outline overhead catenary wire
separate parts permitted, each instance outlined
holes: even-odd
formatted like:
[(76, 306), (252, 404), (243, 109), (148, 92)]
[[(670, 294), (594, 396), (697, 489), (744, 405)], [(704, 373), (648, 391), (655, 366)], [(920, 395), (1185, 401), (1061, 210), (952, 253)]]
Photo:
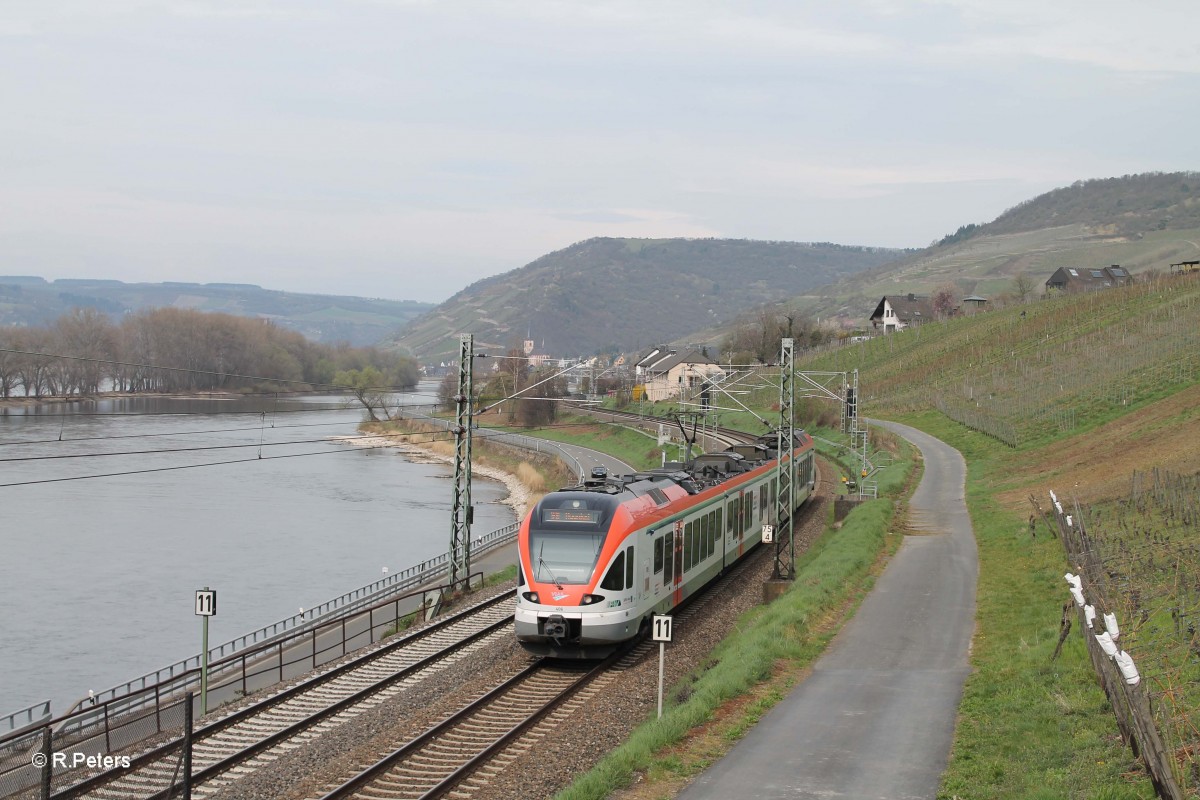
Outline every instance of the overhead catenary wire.
[[(0, 463), (27, 462), (54, 460), (165, 454), (248, 448), (274, 447), (324, 443), (334, 441), (328, 438), (321, 439), (291, 440), (276, 442), (257, 441), (248, 443), (213, 445), (194, 447), (169, 448), (93, 453), (72, 453), (15, 457), (0, 457)], [(387, 433), (388, 432), (339, 437), (336, 441), (348, 442), (383, 437), (387, 438), (415, 435), (407, 432)]]
[[(381, 431), (352, 436), (342, 436), (335, 439), (326, 438), (214, 445), (208, 446), (115, 451), (98, 453), (69, 453), (45, 455), (0, 457), (0, 463), (10, 463), (118, 456), (132, 456), (195, 452), (265, 446), (273, 447), (312, 444), (335, 441), (348, 442), (378, 438), (398, 438), (407, 437), (406, 443), (424, 443), (428, 441), (449, 440), (453, 435), (452, 431), (441, 432)], [(494, 437), (525, 435), (532, 432), (562, 430), (573, 428), (612, 424), (608, 421), (591, 420), (583, 422), (575, 422), (536, 426), (518, 431), (510, 431), (496, 426), (479, 426), (480, 431), (491, 431)], [(167, 432), (161, 433), (106, 437), (94, 437), (62, 440), (61, 444), (112, 439), (148, 437), (165, 437), (188, 434)], [(251, 433), (261, 430), (257, 426), (234, 429), (219, 430), (211, 432), (240, 432)], [(24, 442), (12, 442), (0, 444), (59, 444), (59, 439)], [(315, 427), (345, 424), (341, 423), (314, 423), (313, 425), (285, 426), (280, 427)], [(419, 437), (432, 437), (427, 440)]]
[(350, 453), (362, 450), (389, 448), (390, 444), (359, 447), (354, 450), (330, 450), (291, 454), (283, 454), (196, 464), (178, 465), (87, 475), (37, 479), (26, 481), (0, 483), (0, 488), (24, 486), (100, 478), (117, 477), (199, 468), (258, 462), (271, 460), (324, 455)]
[[(206, 434), (248, 432), (259, 430), (259, 426), (249, 427), (172, 431), (137, 434), (118, 434), (106, 436), (64, 437), (49, 439), (38, 439), (7, 441), (0, 441), (0, 447), (27, 445), (36, 445), (64, 443), (104, 441), (126, 439), (187, 436)], [(345, 421), (334, 422), (273, 425), (269, 427), (276, 430), (296, 428), (330, 427), (347, 425)]]
[[(106, 473), (26, 480), (0, 483), (0, 488), (5, 488), (135, 475), (219, 466), (226, 466), (287, 458), (349, 453), (370, 450), (394, 448), (397, 443), (419, 445), (442, 441), (452, 441), (454, 437), (452, 430), (427, 432), (381, 432), (352, 437), (340, 437), (336, 439), (305, 440), (275, 443), (281, 445), (290, 445), (320, 442), (350, 442), (383, 438), (406, 437), (403, 441), (389, 442), (382, 444), (359, 444), (350, 449), (332, 449), (302, 453), (282, 454), (191, 464), (166, 466)], [(520, 431), (507, 431), (501, 428), (483, 426), (481, 430), (494, 432), (488, 438), (498, 438), (526, 435), (531, 432), (589, 426), (599, 424), (619, 424), (605, 421), (588, 421), (577, 423), (568, 423), (531, 428)], [(189, 452), (225, 448), (182, 448), (139, 452), (133, 451), (91, 455), (133, 455), (155, 453)], [(0, 461), (17, 462), (36, 459), (0, 459)], [(257, 447), (257, 444), (242, 444), (235, 447)]]

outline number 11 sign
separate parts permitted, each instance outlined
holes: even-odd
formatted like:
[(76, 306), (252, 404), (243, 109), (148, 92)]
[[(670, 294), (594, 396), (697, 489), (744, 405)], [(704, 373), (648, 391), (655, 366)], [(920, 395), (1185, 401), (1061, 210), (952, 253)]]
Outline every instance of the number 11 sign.
[(673, 617), (669, 615), (654, 615), (652, 619), (652, 640), (660, 643), (660, 655), (658, 689), (658, 718), (662, 717), (662, 706), (665, 651), (665, 643), (672, 640), (673, 626)]

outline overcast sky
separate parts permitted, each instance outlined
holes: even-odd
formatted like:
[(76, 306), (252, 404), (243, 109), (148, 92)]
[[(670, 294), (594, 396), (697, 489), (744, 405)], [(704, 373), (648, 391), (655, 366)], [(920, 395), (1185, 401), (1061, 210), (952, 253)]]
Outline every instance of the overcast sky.
[(145, 281), (247, 282), (282, 290), (440, 301), (472, 282), (591, 236), (752, 238), (919, 248), (967, 223), (989, 221), (1015, 203), (1077, 180), (1140, 172), (1200, 169), (1200, 57), (1195, 0), (999, 0), (767, 2), (355, 0), (0, 0), (0, 273)]

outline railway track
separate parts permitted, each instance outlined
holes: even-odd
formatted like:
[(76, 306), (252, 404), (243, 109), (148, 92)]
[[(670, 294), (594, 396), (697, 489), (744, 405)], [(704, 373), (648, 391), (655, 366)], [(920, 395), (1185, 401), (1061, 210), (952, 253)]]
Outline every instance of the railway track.
[[(354, 767), (360, 771), (339, 785), (332, 785), (310, 796), (310, 800), (421, 798), (425, 800), (442, 797), (468, 798), (487, 787), (490, 781), (570, 718), (575, 711), (611, 686), (615, 691), (622, 672), (636, 665), (655, 650), (649, 638), (642, 638), (597, 664), (538, 659), (413, 739), (393, 744), (394, 751), (375, 762)], [(757, 561), (769, 557), (769, 549), (762, 548), (740, 563), (673, 614), (680, 626), (705, 610), (706, 605), (730, 590)]]
[(433, 798), (445, 795), (469, 775), (554, 710), (570, 701), (576, 705), (600, 688), (595, 686), (586, 696), (580, 692), (603, 676), (620, 656), (615, 655), (598, 664), (550, 664), (540, 661), (532, 663), (460, 710), (363, 770), (345, 783), (317, 797), (321, 800), (339, 800), (352, 797), (367, 797), (382, 800), (392, 798)]
[[(511, 592), (504, 592), (290, 687), (249, 706), (218, 719), (193, 732), (192, 794), (196, 799), (206, 797), (302, 745), (347, 722), (484, 647), (490, 641), (510, 634), (513, 613)], [(98, 800), (164, 800), (179, 786), (180, 738), (131, 758), (130, 767), (101, 773), (51, 795), (54, 799), (91, 798)]]

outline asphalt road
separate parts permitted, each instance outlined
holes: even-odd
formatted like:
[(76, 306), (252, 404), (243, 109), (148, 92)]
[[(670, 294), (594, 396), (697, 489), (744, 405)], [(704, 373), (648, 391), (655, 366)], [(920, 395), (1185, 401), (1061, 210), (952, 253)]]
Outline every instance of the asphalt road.
[(591, 469), (597, 466), (604, 466), (611, 475), (622, 475), (631, 474), (637, 471), (634, 467), (609, 455), (584, 447), (562, 443), (558, 443), (558, 447), (574, 457), (581, 466), (585, 477), (590, 476)]
[(816, 663), (812, 673), (779, 703), (726, 755), (678, 795), (687, 800), (718, 798), (901, 800), (934, 798), (948, 757), (962, 687), (968, 672), (968, 648), (973, 628), (978, 567), (977, 549), (964, 500), (965, 463), (958, 451), (911, 427), (885, 422), (880, 424), (914, 443), (924, 455), (925, 473), (911, 501), (911, 524), (919, 533), (907, 536), (862, 606)]

